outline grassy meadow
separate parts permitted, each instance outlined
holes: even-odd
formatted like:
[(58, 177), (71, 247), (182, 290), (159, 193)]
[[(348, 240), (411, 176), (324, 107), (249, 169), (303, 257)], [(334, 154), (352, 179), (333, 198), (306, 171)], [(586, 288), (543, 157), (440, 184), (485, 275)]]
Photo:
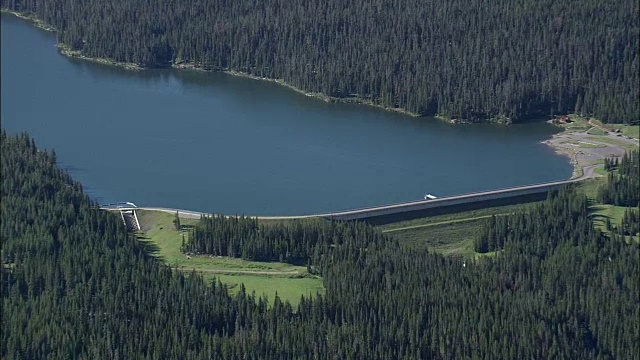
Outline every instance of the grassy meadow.
[[(527, 203), (504, 206), (490, 207), (469, 211), (465, 211), (410, 220), (387, 224), (378, 227), (381, 231), (397, 240), (406, 246), (416, 249), (417, 251), (426, 250), (444, 255), (462, 256), (469, 258), (477, 258), (481, 256), (492, 256), (496, 253), (479, 254), (474, 251), (473, 244), (476, 235), (491, 216), (503, 216), (521, 211), (525, 211), (536, 204), (536, 202)], [(597, 194), (598, 188), (606, 183), (606, 176), (598, 178), (588, 179), (579, 183), (577, 189), (585, 194), (591, 202), (591, 218), (595, 226), (605, 232), (607, 218), (615, 227), (620, 225), (625, 208), (619, 206), (599, 204), (597, 200)], [(606, 175), (605, 169), (597, 169), (598, 174)], [(639, 241), (638, 236), (634, 240)]]
[(632, 125), (617, 124), (613, 124), (603, 123), (598, 120), (592, 119), (592, 123), (607, 129), (610, 131), (618, 131), (624, 136), (633, 138), (637, 139), (640, 138), (640, 124)]
[(243, 282), (248, 293), (255, 292), (257, 297), (265, 295), (271, 302), (275, 297), (276, 292), (281, 300), (287, 300), (296, 307), (301, 295), (313, 295), (317, 292), (324, 293), (322, 278), (307, 273), (306, 267), (274, 262), (255, 262), (236, 258), (205, 256), (187, 256), (180, 251), (183, 237), (187, 236), (188, 229), (194, 225), (198, 220), (194, 219), (181, 219), (182, 231), (176, 231), (173, 222), (175, 215), (166, 212), (138, 210), (137, 214), (142, 230), (138, 235), (138, 239), (145, 245), (149, 253), (173, 268), (187, 272), (195, 271), (203, 276), (206, 280), (211, 281), (216, 278), (226, 285), (232, 294), (237, 292)]
[(399, 241), (404, 245), (418, 250), (426, 250), (442, 254), (469, 257), (481, 256), (473, 250), (473, 243), (476, 235), (482, 228), (487, 220), (492, 216), (504, 216), (519, 211), (526, 211), (533, 203), (520, 204), (491, 207), (433, 216), (387, 224), (380, 226), (381, 231)]
[[(172, 222), (176, 215), (162, 212), (138, 210), (138, 216), (143, 230), (137, 235), (139, 239), (147, 248), (148, 252), (173, 268), (187, 272), (195, 271), (209, 281), (216, 279), (225, 284), (231, 294), (237, 293), (243, 283), (248, 294), (254, 292), (257, 297), (266, 296), (272, 302), (276, 295), (296, 306), (302, 295), (312, 295), (324, 292), (322, 279), (307, 272), (306, 267), (276, 262), (255, 262), (236, 258), (205, 256), (188, 256), (180, 252), (182, 238), (198, 220), (192, 219), (181, 219), (182, 230), (177, 232)], [(495, 256), (495, 253), (483, 254), (476, 253), (473, 247), (474, 239), (491, 216), (504, 216), (529, 209), (539, 202), (532, 202), (519, 204), (498, 206), (470, 210), (462, 208), (459, 212), (434, 215), (422, 218), (400, 221), (377, 226), (380, 231), (397, 240), (403, 245), (419, 251), (427, 251), (439, 253), (446, 256), (461, 256), (469, 258), (476, 258), (484, 256)], [(606, 172), (600, 168), (595, 171), (604, 176), (583, 181), (577, 185), (577, 190), (583, 192), (591, 201), (591, 217), (595, 226), (605, 232), (607, 218), (614, 227), (620, 224), (625, 208), (617, 206), (598, 204), (597, 199), (598, 188), (606, 183)]]

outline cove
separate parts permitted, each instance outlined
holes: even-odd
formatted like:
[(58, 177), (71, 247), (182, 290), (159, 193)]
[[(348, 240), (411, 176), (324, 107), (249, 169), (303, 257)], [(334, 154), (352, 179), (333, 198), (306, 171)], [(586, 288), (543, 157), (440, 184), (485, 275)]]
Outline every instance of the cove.
[(40, 30), (23, 20), (3, 14), (1, 20), (1, 53), (2, 125), (11, 134), (27, 130), (40, 147), (55, 149), (60, 164), (100, 203), (131, 201), (140, 206), (159, 206), (229, 214), (268, 215), (309, 214), (365, 207), (421, 199), (425, 193), (443, 196), (565, 179), (571, 176), (572, 168), (567, 159), (540, 143), (557, 131), (553, 126), (543, 123), (508, 126), (492, 125), (451, 125), (430, 118), (414, 118), (361, 105), (326, 103), (272, 83), (222, 74), (180, 70), (156, 70), (132, 71), (65, 57), (57, 52), (55, 34)]

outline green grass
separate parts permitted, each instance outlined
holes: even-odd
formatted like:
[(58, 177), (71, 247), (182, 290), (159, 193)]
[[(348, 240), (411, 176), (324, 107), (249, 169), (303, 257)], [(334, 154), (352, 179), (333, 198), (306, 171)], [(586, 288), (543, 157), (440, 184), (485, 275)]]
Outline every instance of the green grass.
[[(185, 255), (180, 252), (180, 248), (183, 234), (186, 238), (186, 231), (177, 232), (172, 223), (175, 217), (173, 214), (156, 211), (152, 211), (138, 210), (136, 213), (142, 229), (143, 233), (139, 235), (139, 239), (146, 245), (148, 245), (148, 249), (151, 254), (159, 258), (168, 264), (179, 264), (186, 259)], [(199, 220), (195, 219), (181, 219), (181, 225), (185, 228), (192, 226)]]
[(637, 150), (639, 146), (628, 142), (605, 136), (592, 136), (587, 138), (593, 140), (611, 144), (620, 146), (627, 150)]
[(459, 221), (463, 221), (500, 214), (511, 213), (529, 208), (532, 203), (520, 204), (490, 207), (479, 209), (462, 211), (453, 213), (438, 215), (416, 219), (397, 222), (378, 226), (383, 232), (392, 232), (399, 229), (415, 226), (430, 225), (437, 225)]
[(620, 130), (620, 133), (624, 136), (632, 138), (639, 139), (640, 137), (640, 125), (619, 125), (615, 124), (617, 125), (607, 125), (614, 130)]
[(577, 184), (577, 188), (579, 191), (583, 191), (586, 196), (591, 200), (595, 202), (597, 198), (597, 194), (598, 188), (606, 183), (606, 172), (603, 172), (603, 170), (597, 170), (598, 173), (602, 173), (605, 177), (586, 179)]
[[(603, 177), (586, 180), (579, 183), (578, 190), (583, 192), (589, 199), (593, 205), (590, 206), (590, 217), (595, 227), (606, 233), (611, 233), (606, 228), (606, 220), (608, 219), (614, 227), (620, 226), (626, 208), (607, 204), (602, 204), (598, 202), (598, 188), (606, 184), (606, 177), (608, 173), (603, 167), (596, 168), (596, 173), (603, 175)], [(631, 240), (634, 238), (627, 236), (627, 240)], [(640, 240), (640, 238), (635, 237), (636, 241)]]
[[(465, 222), (472, 222), (477, 220), (490, 218), (493, 215), (485, 215), (481, 216), (466, 218), (461, 218), (432, 223), (428, 223), (417, 225), (413, 225), (396, 228), (392, 228), (381, 231), (384, 233), (389, 233), (403, 231), (413, 230), (421, 228), (429, 227), (433, 227), (441, 225), (448, 225)], [(502, 215), (501, 213), (497, 215)]]
[(598, 204), (590, 207), (591, 212), (591, 216), (596, 227), (601, 229), (603, 232), (607, 232), (605, 224), (607, 217), (613, 225), (617, 225), (621, 222), (625, 209), (626, 208), (617, 206), (605, 204)]
[[(517, 212), (526, 211), (537, 203), (520, 204), (487, 208), (422, 218), (386, 224), (378, 227), (386, 234), (397, 240), (403, 245), (419, 251), (427, 250), (445, 255), (452, 255), (478, 258), (486, 256), (495, 256), (495, 253), (483, 254), (474, 253), (473, 242), (485, 223), (492, 215), (503, 216)], [(594, 204), (591, 208), (591, 217), (596, 227), (605, 230), (605, 222), (608, 217), (614, 226), (620, 224), (625, 208), (608, 205), (597, 204), (597, 194), (598, 188), (606, 183), (606, 177), (595, 178), (582, 181), (577, 185), (577, 190), (583, 192)], [(602, 175), (607, 175), (602, 167), (595, 170)]]
[(324, 294), (324, 289), (321, 282), (314, 278), (292, 278), (259, 276), (237, 275), (221, 275), (203, 274), (204, 280), (212, 281), (215, 277), (228, 287), (230, 294), (236, 294), (240, 288), (240, 284), (244, 284), (247, 293), (252, 293), (254, 290), (257, 297), (266, 296), (269, 302), (273, 302), (276, 293), (281, 300), (287, 300), (295, 307), (299, 302), (301, 295), (310, 296), (314, 297), (316, 293)]
[[(606, 228), (606, 221), (609, 220), (614, 229), (621, 226), (623, 215), (628, 208), (624, 207), (606, 204), (598, 204), (590, 207), (590, 215), (595, 227), (607, 234), (611, 232)], [(629, 242), (634, 241), (639, 242), (640, 237), (625, 236), (625, 239)]]
[(492, 207), (428, 217), (386, 224), (379, 227), (383, 232), (397, 240), (402, 244), (418, 251), (426, 250), (446, 255), (453, 255), (469, 257), (477, 257), (478, 255), (473, 249), (473, 242), (477, 233), (481, 230), (484, 224), (492, 215), (501, 216), (520, 211), (526, 211), (533, 203)]
[(570, 114), (569, 117), (573, 122), (566, 124), (557, 124), (568, 131), (576, 131), (583, 132), (588, 131), (589, 134), (598, 135), (602, 135), (606, 134), (602, 130), (595, 128), (587, 122), (591, 121), (592, 123), (597, 125), (610, 131), (614, 131), (619, 130), (622, 135), (628, 137), (637, 139), (640, 138), (640, 125), (611, 124), (602, 122), (596, 119), (589, 119), (574, 114)]
[[(306, 268), (282, 263), (264, 262), (255, 262), (229, 258), (213, 258), (205, 256), (194, 256), (190, 259), (180, 252), (181, 236), (173, 227), (174, 215), (160, 212), (138, 211), (141, 224), (149, 227), (141, 240), (149, 246), (150, 252), (172, 266), (187, 271), (194, 268), (206, 279), (210, 281), (216, 278), (228, 286), (230, 293), (235, 294), (243, 283), (248, 293), (255, 291), (257, 296), (266, 296), (271, 302), (277, 293), (282, 300), (288, 300), (295, 306), (303, 294), (323, 293), (322, 280), (307, 273)], [(396, 239), (403, 245), (415, 250), (436, 252), (448, 256), (462, 256), (470, 258), (476, 258), (497, 256), (495, 252), (484, 254), (475, 253), (472, 246), (476, 236), (491, 216), (503, 216), (526, 210), (538, 203), (534, 202), (469, 210), (462, 210), (456, 213), (443, 214), (385, 224), (376, 227), (384, 233)], [(624, 208), (607, 205), (594, 204), (590, 215), (597, 227), (605, 230), (605, 222), (608, 217), (614, 225), (619, 224), (624, 213)], [(577, 185), (578, 191), (582, 191), (593, 203), (597, 202), (597, 189), (606, 182), (606, 177), (584, 180)], [(270, 275), (241, 273), (245, 271), (260, 272), (275, 272)], [(194, 224), (196, 220), (183, 220), (182, 224), (188, 227)], [(595, 171), (606, 176), (604, 169), (600, 168)], [(225, 273), (212, 273), (221, 271)]]
[(592, 120), (592, 122), (609, 130), (614, 131), (619, 130), (622, 135), (636, 139), (640, 138), (640, 125), (637, 124), (635, 125), (615, 124), (603, 123), (598, 120)]
[(608, 171), (604, 169), (604, 164), (602, 164), (603, 166), (598, 167), (594, 169), (594, 171), (595, 173), (603, 176), (607, 176), (608, 175)]
[(439, 253), (445, 255), (458, 255), (468, 257), (474, 257), (473, 242), (476, 234), (482, 227), (486, 219), (477, 219), (469, 221), (448, 223), (437, 225), (426, 226), (418, 228), (412, 228), (386, 233), (403, 244), (417, 250), (427, 250)]
[(235, 258), (204, 256), (192, 256), (188, 257), (180, 251), (183, 234), (186, 238), (188, 228), (194, 225), (199, 220), (193, 219), (181, 219), (182, 231), (178, 232), (173, 225), (174, 215), (166, 212), (138, 210), (137, 214), (143, 231), (138, 236), (139, 240), (146, 246), (148, 252), (173, 268), (188, 272), (194, 270), (204, 276), (205, 279), (211, 280), (216, 277), (229, 286), (229, 290), (233, 293), (239, 289), (239, 284), (243, 282), (248, 293), (255, 291), (257, 296), (265, 295), (272, 301), (276, 292), (282, 300), (288, 300), (292, 305), (296, 306), (302, 294), (313, 295), (317, 292), (323, 292), (322, 279), (308, 273), (306, 267), (276, 262), (256, 262)]
[(569, 118), (573, 121), (570, 123), (564, 124), (560, 124), (558, 125), (562, 127), (569, 131), (585, 131), (589, 130), (592, 126), (588, 124), (588, 120), (579, 116), (575, 115), (569, 115)]
[(595, 135), (607, 135), (607, 132), (604, 131), (596, 127), (593, 127), (587, 131), (588, 134)]
[(640, 139), (640, 125), (633, 125), (629, 126), (623, 126), (621, 130), (623, 135), (624, 135), (631, 138)]

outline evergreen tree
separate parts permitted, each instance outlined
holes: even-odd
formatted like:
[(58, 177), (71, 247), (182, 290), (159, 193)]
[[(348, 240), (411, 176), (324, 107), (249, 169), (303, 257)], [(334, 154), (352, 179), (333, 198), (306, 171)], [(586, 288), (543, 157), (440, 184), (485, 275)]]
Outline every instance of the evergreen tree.
[(173, 221), (174, 226), (177, 232), (181, 230), (181, 226), (180, 219), (178, 211), (176, 211), (174, 220)]
[(286, 0), (239, 1), (211, 0), (86, 0), (0, 0), (1, 8), (32, 16), (56, 29), (58, 41), (85, 56), (137, 64), (142, 67), (193, 67), (206, 70), (229, 70), (283, 81), (308, 93), (319, 93), (333, 101), (362, 101), (397, 110), (402, 109), (420, 115), (438, 115), (452, 119), (516, 122), (574, 111), (609, 122), (637, 123), (640, 118), (640, 55), (638, 51), (640, 24), (637, 1), (561, 0), (464, 0), (424, 1), (418, 0), (342, 2), (331, 0), (290, 1)]
[[(255, 256), (299, 258), (324, 280), (325, 293), (301, 297), (297, 310), (278, 297), (271, 303), (246, 291), (243, 285), (233, 297), (217, 279), (207, 283), (196, 272), (182, 273), (162, 264), (123, 228), (120, 217), (102, 210), (84, 194), (80, 185), (58, 168), (50, 151), (39, 151), (27, 135), (8, 136), (3, 129), (0, 139), (0, 173), (1, 309), (0, 358), (5, 359), (43, 358), (52, 359), (87, 358), (254, 359), (370, 359), (519, 358), (632, 359), (640, 352), (638, 323), (640, 288), (640, 245), (614, 232), (607, 236), (591, 225), (586, 197), (572, 189), (563, 190), (526, 212), (493, 218), (479, 235), (498, 256), (472, 260), (411, 250), (366, 224), (355, 222), (303, 221), (264, 227), (252, 218), (202, 218), (187, 245), (212, 251), (244, 249)], [(637, 212), (630, 210), (623, 223), (637, 223)], [(229, 242), (218, 241), (220, 234), (235, 236)], [(619, 168), (631, 167), (624, 160)]]

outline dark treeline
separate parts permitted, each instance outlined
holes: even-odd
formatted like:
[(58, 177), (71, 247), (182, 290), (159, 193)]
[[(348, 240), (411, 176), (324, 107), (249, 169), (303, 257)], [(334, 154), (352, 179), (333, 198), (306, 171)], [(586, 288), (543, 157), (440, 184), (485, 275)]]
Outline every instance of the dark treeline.
[(593, 116), (608, 122), (637, 122), (640, 117), (639, 90), (640, 58), (638, 52), (640, 26), (638, 1), (564, 0), (449, 0), (443, 1), (401, 0), (392, 1), (270, 0), (258, 1), (190, 0), (0, 0), (1, 7), (33, 15), (58, 29), (58, 40), (87, 56), (139, 64), (144, 67), (161, 67), (178, 64), (213, 70), (234, 70), (261, 77), (280, 79), (307, 92), (316, 92), (338, 98), (360, 98), (389, 108), (402, 108), (414, 113), (477, 120), (491, 118), (512, 121), (570, 112)]
[(636, 209), (630, 208), (631, 209), (626, 209), (622, 219), (619, 233), (622, 235), (626, 235), (635, 236), (639, 235), (640, 231), (640, 212), (637, 207)]
[(300, 265), (305, 264), (314, 254), (326, 252), (328, 247), (344, 244), (345, 238), (362, 239), (367, 239), (371, 237), (372, 228), (363, 224), (334, 222), (329, 223), (316, 220), (306, 220), (265, 225), (259, 224), (255, 218), (235, 217), (227, 217), (219, 215), (211, 217), (203, 217), (190, 232), (186, 242), (182, 247), (182, 252), (200, 254), (208, 254), (219, 256), (240, 257), (247, 260), (260, 261), (277, 261)]
[[(336, 233), (340, 240), (327, 246), (311, 238), (309, 244), (317, 243), (309, 261), (323, 278), (327, 295), (302, 298), (297, 310), (277, 299), (272, 304), (241, 291), (237, 296), (229, 297), (221, 283), (205, 284), (198, 275), (183, 276), (145, 254), (138, 242), (126, 233), (118, 216), (98, 210), (78, 185), (56, 167), (53, 153), (38, 151), (28, 136), (7, 136), (3, 130), (1, 139), (2, 331), (0, 358), (5, 359), (43, 358), (139, 359), (242, 359), (246, 358), (391, 359), (523, 358), (632, 359), (640, 352), (638, 317), (639, 244), (627, 244), (614, 234), (608, 239), (590, 225), (583, 196), (572, 191), (560, 193), (529, 214), (510, 218), (525, 217), (535, 237), (522, 230), (504, 231), (496, 218), (493, 233), (507, 238), (497, 256), (476, 261), (444, 257), (408, 249), (365, 224), (312, 222), (299, 225)], [(224, 222), (230, 228), (256, 227), (249, 222)]]
[(38, 151), (28, 136), (9, 137), (3, 129), (1, 138), (2, 180), (1, 186), (2, 292), (2, 334), (0, 358), (5, 359), (56, 359), (211, 358), (212, 354), (228, 354), (233, 345), (230, 341), (237, 328), (244, 326), (246, 314), (243, 303), (251, 300), (250, 312), (265, 313), (265, 303), (254, 305), (251, 299), (240, 297), (232, 300), (221, 286), (208, 287), (197, 277), (186, 278), (146, 256), (135, 240), (128, 235), (117, 217), (97, 209), (82, 192), (81, 186), (56, 167), (54, 154)]
[[(630, 207), (636, 207), (640, 206), (640, 152), (637, 150), (624, 154), (620, 162), (617, 159), (613, 160), (606, 159), (605, 166), (609, 170), (607, 183), (598, 190), (598, 198), (602, 203)], [(611, 171), (616, 169), (617, 172)]]
[(588, 199), (584, 196), (577, 196), (571, 191), (565, 191), (557, 195), (553, 192), (548, 200), (529, 211), (509, 216), (492, 216), (475, 241), (475, 250), (480, 253), (502, 250), (509, 244), (523, 242), (528, 248), (528, 252), (541, 257), (547, 257), (549, 251), (553, 251), (559, 243), (566, 241), (566, 236), (571, 236), (575, 246), (584, 245), (584, 241), (592, 241), (594, 237), (601, 238), (600, 234), (596, 234), (587, 216), (589, 204)]

